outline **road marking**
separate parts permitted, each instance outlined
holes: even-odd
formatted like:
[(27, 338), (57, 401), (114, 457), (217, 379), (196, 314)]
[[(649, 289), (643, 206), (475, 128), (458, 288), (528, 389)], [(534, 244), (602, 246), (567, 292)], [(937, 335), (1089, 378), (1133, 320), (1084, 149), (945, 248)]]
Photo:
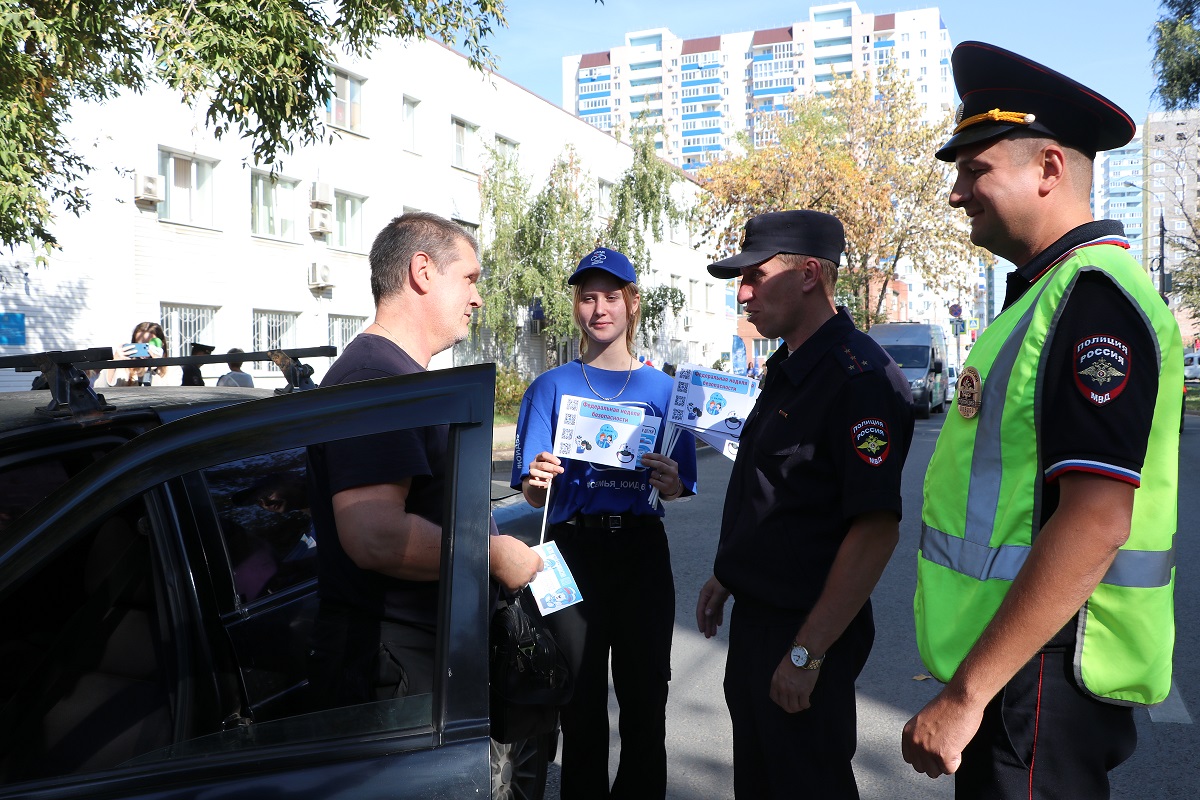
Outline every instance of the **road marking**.
[(1148, 712), (1153, 722), (1160, 723), (1192, 724), (1192, 719), (1178, 689), (1178, 682), (1173, 682), (1168, 696), (1162, 703), (1148, 707)]

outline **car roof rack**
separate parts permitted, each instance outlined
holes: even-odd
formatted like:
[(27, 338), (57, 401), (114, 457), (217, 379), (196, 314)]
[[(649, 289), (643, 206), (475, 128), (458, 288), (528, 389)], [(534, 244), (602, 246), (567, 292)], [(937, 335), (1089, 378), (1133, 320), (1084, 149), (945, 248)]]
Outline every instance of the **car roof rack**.
[[(52, 416), (74, 416), (113, 410), (114, 406), (105, 402), (103, 396), (95, 392), (86, 371), (136, 366), (140, 368), (228, 363), (231, 354), (114, 360), (111, 346), (71, 351), (57, 351), (0, 357), (0, 368), (11, 368), (25, 372), (40, 371), (46, 378), (51, 394), (50, 404), (36, 411)], [(238, 353), (236, 358), (244, 363), (270, 361), (277, 365), (287, 381), (287, 387), (274, 389), (276, 394), (287, 394), (295, 391), (311, 389), (317, 386), (312, 380), (313, 368), (301, 362), (299, 358), (336, 357), (338, 348), (331, 346), (305, 348), (292, 348)]]

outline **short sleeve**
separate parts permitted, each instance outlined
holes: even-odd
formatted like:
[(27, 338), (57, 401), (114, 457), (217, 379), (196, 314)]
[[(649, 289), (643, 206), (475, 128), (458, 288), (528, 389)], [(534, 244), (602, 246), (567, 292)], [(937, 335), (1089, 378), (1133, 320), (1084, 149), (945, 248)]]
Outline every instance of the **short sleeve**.
[(836, 406), (838, 410), (828, 432), (834, 462), (840, 470), (842, 514), (845, 519), (876, 511), (893, 511), (898, 518), (902, 515), (901, 478), (909, 444), (912, 423), (910, 406), (901, 400), (884, 372), (872, 371), (847, 381)]
[(550, 406), (554, 403), (553, 383), (544, 379), (539, 379), (529, 386), (524, 394), (519, 408), (515, 436), (513, 465), (510, 483), (511, 488), (520, 489), (524, 477), (528, 475), (529, 465), (537, 454), (552, 450), (554, 433)]
[(1138, 486), (1146, 453), (1160, 374), (1158, 350), (1140, 310), (1106, 275), (1096, 272), (1082, 273), (1064, 308), (1054, 333), (1044, 375), (1045, 388), (1041, 420), (1043, 464), (1047, 480), (1054, 480), (1066, 472), (1081, 471), (1108, 476)]

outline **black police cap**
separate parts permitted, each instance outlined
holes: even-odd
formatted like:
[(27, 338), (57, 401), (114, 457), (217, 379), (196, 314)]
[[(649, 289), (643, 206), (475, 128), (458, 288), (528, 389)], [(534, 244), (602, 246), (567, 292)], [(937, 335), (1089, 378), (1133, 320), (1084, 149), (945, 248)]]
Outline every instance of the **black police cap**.
[(1028, 130), (1082, 150), (1092, 156), (1097, 152), (1124, 146), (1134, 137), (1137, 128), (1129, 115), (1111, 101), (1073, 79), (1017, 54), (996, 46), (976, 41), (965, 41), (955, 47), (951, 60), (956, 88), (961, 99), (954, 134), (935, 154), (939, 160), (954, 161), (956, 148), (996, 138), (1017, 130)]
[(838, 265), (845, 246), (844, 228), (840, 220), (830, 214), (809, 210), (796, 210), (766, 213), (753, 217), (746, 223), (742, 251), (738, 254), (711, 264), (707, 270), (716, 278), (729, 279), (739, 276), (742, 268), (758, 265), (781, 253), (806, 255), (826, 259)]

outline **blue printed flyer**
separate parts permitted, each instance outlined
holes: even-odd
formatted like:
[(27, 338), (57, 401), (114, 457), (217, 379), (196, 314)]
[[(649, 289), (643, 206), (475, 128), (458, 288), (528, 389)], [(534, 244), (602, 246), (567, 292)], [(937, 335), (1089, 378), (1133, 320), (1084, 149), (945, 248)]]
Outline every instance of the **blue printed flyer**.
[(553, 453), (559, 457), (591, 462), (597, 464), (632, 470), (640, 467), (640, 455), (646, 451), (644, 427), (645, 413), (642, 408), (564, 394), (560, 400), (557, 428)]
[(715, 434), (721, 441), (736, 440), (755, 403), (759, 385), (756, 379), (686, 364), (677, 369), (668, 421), (699, 433)]
[(529, 588), (538, 605), (540, 611), (544, 616), (580, 602), (583, 598), (573, 577), (555, 542), (551, 541), (531, 548), (542, 557), (544, 565), (531, 582)]

